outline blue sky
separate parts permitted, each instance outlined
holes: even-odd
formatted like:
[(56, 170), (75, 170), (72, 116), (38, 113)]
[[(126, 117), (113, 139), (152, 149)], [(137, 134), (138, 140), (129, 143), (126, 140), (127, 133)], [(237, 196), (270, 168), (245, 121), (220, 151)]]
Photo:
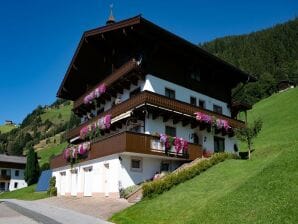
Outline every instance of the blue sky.
[(274, 0), (268, 1), (256, 0), (244, 1), (238, 0), (210, 1), (194, 1), (188, 0), (180, 1), (152, 0), (148, 1), (126, 0), (34, 0), (0, 0), (0, 98), (1, 102), (0, 113), (0, 125), (7, 119), (11, 119), (17, 123), (21, 122), (26, 115), (39, 105), (51, 104), (55, 99), (56, 93), (83, 31), (104, 25), (109, 13), (109, 4), (114, 3), (114, 16), (119, 20), (141, 14), (146, 18), (194, 43), (209, 41), (215, 38), (228, 35), (243, 34), (269, 27), (277, 23), (281, 23), (298, 16), (298, 0)]

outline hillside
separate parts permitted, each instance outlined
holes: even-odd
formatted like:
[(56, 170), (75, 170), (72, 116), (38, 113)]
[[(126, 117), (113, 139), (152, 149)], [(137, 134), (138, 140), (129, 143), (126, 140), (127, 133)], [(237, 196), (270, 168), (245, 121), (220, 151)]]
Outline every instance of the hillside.
[(48, 162), (49, 157), (61, 151), (60, 148), (65, 146), (64, 141), (64, 132), (77, 124), (78, 120), (71, 112), (72, 103), (64, 100), (58, 100), (49, 106), (39, 106), (29, 114), (28, 114), (19, 127), (0, 133), (0, 153), (6, 152), (15, 155), (26, 154), (26, 149), (31, 145), (33, 146), (41, 157), (41, 165), (46, 162)]
[(254, 103), (263, 98), (271, 95), (275, 91), (277, 82), (281, 80), (287, 80), (289, 79), (298, 82), (298, 18), (282, 24), (276, 25), (276, 26), (246, 35), (230, 36), (219, 38), (201, 45), (201, 47), (221, 58), (250, 73), (258, 77), (259, 79), (258, 83), (248, 84), (235, 98), (251, 103)]
[(9, 132), (15, 128), (15, 126), (13, 125), (0, 125), (0, 133), (5, 133)]
[(298, 150), (298, 140), (297, 109), (298, 88), (282, 93), (276, 94), (257, 103), (249, 114), (250, 121), (256, 117), (262, 117), (264, 124), (263, 129), (255, 145), (256, 150), (253, 154), (251, 161), (245, 160), (228, 160), (215, 166), (207, 171), (191, 180), (177, 186), (165, 193), (152, 199), (146, 199), (115, 215), (110, 219), (116, 223), (224, 223), (244, 223), (298, 223), (298, 217)]

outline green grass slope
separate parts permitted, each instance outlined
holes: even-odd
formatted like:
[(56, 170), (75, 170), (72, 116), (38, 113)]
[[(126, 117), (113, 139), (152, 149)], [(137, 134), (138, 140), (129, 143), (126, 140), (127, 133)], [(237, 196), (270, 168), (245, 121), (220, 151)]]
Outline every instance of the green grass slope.
[(53, 123), (56, 124), (64, 123), (70, 120), (72, 104), (64, 105), (63, 104), (58, 106), (58, 108), (49, 108), (44, 111), (46, 112), (41, 115), (41, 118), (43, 122), (48, 119), (49, 120)]
[(53, 156), (60, 154), (65, 148), (67, 144), (66, 142), (59, 144), (55, 146), (53, 146), (47, 147), (43, 149), (38, 151), (37, 153), (40, 158), (39, 163), (40, 167), (41, 166), (45, 163), (49, 162), (50, 157)]
[(0, 125), (0, 133), (6, 133), (10, 131), (16, 127), (13, 125)]
[(0, 199), (12, 199), (29, 200), (35, 200), (42, 199), (48, 197), (47, 193), (45, 192), (35, 192), (36, 184), (35, 184), (28, 187), (13, 191), (9, 192), (5, 192), (0, 194)]
[(298, 150), (297, 138), (298, 132), (297, 119), (298, 113), (296, 100), (298, 96), (298, 88), (282, 93), (276, 94), (258, 103), (249, 114), (249, 119), (252, 120), (256, 117), (261, 117), (264, 122), (263, 129), (255, 145), (256, 150), (251, 161), (237, 160), (229, 160), (213, 167), (201, 175), (194, 178), (153, 199), (146, 199), (113, 216), (110, 220), (116, 223), (298, 223)]

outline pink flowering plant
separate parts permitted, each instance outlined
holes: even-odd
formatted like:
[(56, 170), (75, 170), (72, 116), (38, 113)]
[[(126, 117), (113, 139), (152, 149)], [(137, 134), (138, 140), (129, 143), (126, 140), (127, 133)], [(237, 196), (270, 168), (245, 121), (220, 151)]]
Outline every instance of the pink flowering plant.
[(101, 84), (87, 95), (84, 98), (84, 104), (91, 104), (94, 99), (95, 101), (95, 99), (100, 97), (100, 96), (106, 92), (106, 88), (107, 89), (105, 84)]
[(174, 146), (176, 154), (180, 154), (182, 150), (183, 155), (184, 154), (187, 153), (188, 147), (188, 142), (182, 138), (176, 137), (172, 137), (165, 134), (160, 134), (160, 141), (165, 147), (165, 153), (168, 154), (170, 153), (170, 150), (172, 146)]
[(202, 125), (203, 128), (207, 128), (208, 131), (211, 131), (211, 128), (214, 128), (216, 133), (217, 132), (223, 131), (221, 132), (224, 134), (228, 133), (230, 137), (233, 136), (233, 132), (234, 134), (232, 127), (230, 126), (228, 121), (224, 119), (220, 119), (213, 116), (211, 116), (201, 112), (195, 112), (196, 119), (199, 123), (200, 121), (200, 126)]
[(86, 157), (91, 145), (90, 142), (84, 142), (84, 143), (77, 145), (72, 146), (65, 149), (63, 153), (63, 158), (72, 164), (76, 163), (79, 160)]
[(111, 124), (111, 115), (109, 114), (102, 117), (98, 119), (98, 120), (80, 129), (80, 138), (84, 140), (85, 139), (92, 139), (95, 137), (96, 137), (100, 136), (101, 132), (102, 131), (110, 128)]

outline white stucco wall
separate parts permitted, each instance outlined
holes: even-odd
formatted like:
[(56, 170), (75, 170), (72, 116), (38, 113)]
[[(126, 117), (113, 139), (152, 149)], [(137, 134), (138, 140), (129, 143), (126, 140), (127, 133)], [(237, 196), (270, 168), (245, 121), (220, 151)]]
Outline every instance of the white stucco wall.
[[(92, 181), (88, 184), (92, 185), (91, 189), (92, 193), (105, 193), (105, 187), (107, 187), (110, 193), (118, 192), (118, 177), (119, 173), (118, 172), (120, 164), (118, 154), (108, 156), (76, 164), (72, 168), (69, 166), (57, 168), (53, 170), (53, 174), (56, 178), (56, 185), (59, 195), (61, 191), (61, 172), (66, 172), (66, 181), (64, 188), (68, 194), (72, 192), (72, 175), (77, 175), (77, 182), (75, 188), (76, 193), (84, 193), (84, 186), (85, 168), (91, 168)], [(70, 173), (72, 169), (77, 169), (77, 174)], [(105, 182), (108, 185), (104, 185)]]
[[(6, 190), (8, 186), (8, 189), (10, 191), (11, 191), (19, 189), (26, 187), (27, 187), (27, 184), (24, 179), (24, 170), (22, 169), (18, 169), (1, 167), (0, 170), (0, 174), (2, 169), (6, 170), (6, 174), (11, 177), (9, 183), (9, 188), (8, 185), (8, 181), (6, 184)], [(19, 176), (17, 176), (15, 175), (15, 171), (19, 170)], [(15, 187), (15, 183), (17, 183), (17, 187)]]
[[(135, 185), (150, 179), (153, 178), (156, 172), (160, 172), (161, 164), (163, 161), (169, 163), (169, 171), (173, 171), (174, 170), (179, 166), (179, 162), (174, 160), (167, 160), (165, 157), (164, 159), (160, 158), (154, 158), (141, 156), (127, 155), (120, 155), (122, 159), (120, 167), (120, 183), (123, 188), (126, 188), (130, 186)], [(131, 159), (133, 158), (140, 158), (142, 161), (142, 170), (140, 171), (132, 171), (131, 166)]]
[(228, 107), (227, 103), (224, 102), (194, 91), (167, 81), (159, 78), (155, 76), (148, 74), (145, 79), (145, 83), (143, 89), (143, 90), (147, 90), (153, 92), (163, 95), (165, 94), (165, 88), (169, 88), (170, 89), (175, 90), (176, 99), (187, 103), (190, 103), (190, 97), (196, 97), (197, 99), (197, 105), (199, 105), (199, 100), (204, 100), (205, 102), (205, 108), (209, 110), (213, 111), (213, 106), (214, 104), (222, 107), (222, 110), (223, 114), (230, 117), (231, 113)]

